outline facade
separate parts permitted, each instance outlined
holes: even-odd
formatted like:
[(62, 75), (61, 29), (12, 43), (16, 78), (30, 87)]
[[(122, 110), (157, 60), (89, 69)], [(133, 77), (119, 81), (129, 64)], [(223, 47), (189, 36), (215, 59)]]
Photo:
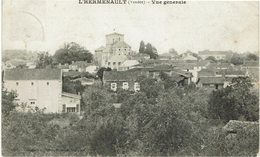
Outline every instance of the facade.
[[(72, 94), (66, 93), (62, 93), (62, 69), (15, 69), (13, 70), (8, 70), (4, 71), (4, 87), (9, 91), (15, 91), (18, 95), (16, 99), (15, 99), (18, 104), (25, 104), (31, 108), (36, 108), (43, 109), (47, 113), (62, 113), (64, 110), (62, 105), (66, 105), (70, 107), (76, 107), (78, 103), (80, 106), (80, 96)], [(70, 111), (70, 109), (65, 111)], [(80, 107), (79, 110), (80, 112)]]
[(126, 60), (132, 55), (133, 55), (133, 51), (131, 50), (131, 46), (128, 45), (124, 40), (124, 35), (122, 34), (117, 33), (114, 33), (106, 35), (106, 47), (102, 46), (96, 50), (95, 51), (95, 60), (100, 67), (110, 67), (110, 68), (118, 70), (118, 69), (122, 63)]
[(62, 97), (61, 101), (62, 109), (62, 113), (75, 113), (80, 114), (80, 104), (81, 96), (79, 95), (68, 93), (62, 92)]
[(16, 99), (18, 104), (25, 103), (32, 107), (37, 107), (41, 109), (45, 108), (47, 113), (57, 113), (63, 111), (60, 105), (62, 93), (62, 73), (60, 69), (16, 69), (14, 70), (6, 70), (4, 73), (4, 87), (9, 91), (16, 91), (18, 95)]
[(103, 84), (107, 87), (112, 91), (116, 91), (120, 89), (134, 91), (134, 92), (138, 92), (140, 89), (140, 83), (138, 82), (138, 78), (145, 75), (141, 74), (143, 73), (128, 71), (105, 71), (103, 75)]

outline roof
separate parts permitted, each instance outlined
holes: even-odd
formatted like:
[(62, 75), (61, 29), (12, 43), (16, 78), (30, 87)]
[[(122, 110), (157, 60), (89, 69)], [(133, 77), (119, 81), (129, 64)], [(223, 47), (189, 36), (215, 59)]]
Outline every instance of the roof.
[(224, 84), (224, 80), (225, 81), (223, 77), (203, 77), (199, 78), (199, 83), (204, 84)]
[(252, 128), (256, 128), (256, 130), (259, 126), (259, 123), (258, 122), (242, 121), (234, 120), (230, 120), (223, 128), (225, 131), (230, 132), (236, 132), (240, 130)]
[(79, 95), (70, 93), (62, 92), (62, 96), (70, 97), (73, 98), (77, 99), (81, 99), (81, 96)]
[(123, 41), (118, 41), (120, 42), (116, 42), (116, 43), (111, 46), (113, 47), (131, 47), (131, 46), (127, 44), (127, 43)]
[(124, 35), (116, 32), (108, 34), (105, 36), (118, 35), (122, 36)]
[(71, 64), (72, 65), (76, 65), (80, 67), (86, 67), (92, 65), (93, 65), (93, 63), (89, 63), (85, 61), (77, 61)]
[(124, 67), (132, 66), (137, 65), (140, 63), (136, 60), (127, 60), (123, 62), (121, 66)]
[(4, 80), (61, 80), (62, 78), (62, 73), (61, 69), (15, 69), (11, 70), (6, 70), (4, 76)]
[(216, 71), (211, 69), (202, 69), (202, 70), (198, 72), (198, 76), (200, 77), (211, 76), (216, 76)]
[(225, 70), (220, 70), (216, 72), (217, 74), (226, 75), (240, 75), (238, 76), (244, 75), (242, 76), (246, 75), (246, 71), (238, 70), (227, 69)]
[(143, 75), (140, 71), (104, 71), (103, 75), (103, 79), (106, 81), (128, 81), (132, 80), (133, 81), (137, 80), (140, 76), (144, 76)]
[(204, 51), (200, 51), (199, 50), (198, 55), (226, 55), (231, 52), (225, 51), (212, 51), (206, 50)]

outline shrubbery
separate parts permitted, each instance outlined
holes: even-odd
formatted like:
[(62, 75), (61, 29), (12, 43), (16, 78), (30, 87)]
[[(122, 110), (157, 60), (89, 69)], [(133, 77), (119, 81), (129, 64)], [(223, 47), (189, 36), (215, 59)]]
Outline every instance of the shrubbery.
[[(121, 155), (132, 155), (136, 156), (153, 155), (162, 156), (185, 155), (201, 156), (210, 155), (217, 155), (221, 156), (230, 155), (255, 155), (258, 148), (258, 129), (254, 128), (247, 128), (238, 132), (235, 139), (230, 140), (226, 140), (227, 135), (222, 128), (227, 121), (235, 117), (236, 119), (243, 116), (248, 120), (253, 120), (258, 111), (254, 108), (258, 106), (257, 102), (252, 100), (249, 101), (241, 95), (233, 93), (240, 90), (245, 95), (250, 96), (250, 90), (245, 89), (245, 87), (251, 87), (247, 80), (241, 79), (234, 80), (232, 85), (225, 89), (214, 92), (210, 94), (202, 89), (198, 89), (193, 85), (183, 88), (175, 87), (164, 89), (164, 81), (160, 82), (150, 79), (141, 81), (141, 86), (149, 86), (149, 90), (142, 90), (136, 93), (121, 91), (115, 94), (98, 87), (90, 87), (83, 92), (84, 112), (82, 119), (69, 114), (44, 114), (40, 111), (25, 113), (20, 113), (13, 110), (15, 105), (13, 102), (15, 95), (3, 94), (3, 106), (11, 106), (2, 111), (3, 115), (2, 132), (2, 148), (4, 155), (103, 155), (108, 155), (112, 156)], [(227, 102), (232, 102), (233, 105), (239, 105), (243, 110), (236, 113), (234, 117), (221, 116), (233, 113), (228, 108)], [(115, 108), (113, 105), (114, 101), (121, 103), (121, 108)], [(244, 108), (240, 105), (247, 105)], [(219, 96), (224, 92), (224, 96)], [(222, 110), (216, 108), (220, 106)]]

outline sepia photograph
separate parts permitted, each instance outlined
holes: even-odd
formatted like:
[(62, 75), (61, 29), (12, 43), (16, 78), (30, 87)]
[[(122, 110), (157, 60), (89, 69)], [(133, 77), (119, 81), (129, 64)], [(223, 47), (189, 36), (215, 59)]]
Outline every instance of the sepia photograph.
[(260, 156), (259, 135), (259, 1), (198, 1), (176, 0), (2, 0), (1, 47), (1, 156), (145, 156)]

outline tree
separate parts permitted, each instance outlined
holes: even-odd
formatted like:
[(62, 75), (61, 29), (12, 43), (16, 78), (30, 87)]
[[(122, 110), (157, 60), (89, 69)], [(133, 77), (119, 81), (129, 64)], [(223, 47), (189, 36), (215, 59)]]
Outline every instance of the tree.
[(178, 55), (177, 51), (173, 48), (171, 48), (170, 50), (169, 48), (169, 53), (174, 56), (177, 56)]
[(101, 82), (103, 79), (103, 75), (104, 71), (111, 71), (111, 68), (107, 67), (109, 68), (102, 67), (98, 70), (97, 75), (99, 79), (100, 77)]
[(146, 48), (144, 52), (145, 53), (151, 56), (149, 57), (152, 59), (156, 59), (158, 56), (157, 49), (156, 48), (151, 45), (153, 44), (147, 43), (146, 46)]
[(38, 53), (36, 64), (36, 68), (45, 68), (49, 66), (53, 67), (52, 66), (53, 62), (52, 56), (50, 56), (48, 52), (40, 52), (42, 53)]
[(7, 90), (3, 90), (2, 88), (2, 115), (4, 116), (9, 115), (10, 112), (14, 110), (17, 105), (14, 101), (17, 96), (16, 93), (12, 92), (8, 92)]
[(74, 61), (86, 61), (90, 63), (93, 59), (93, 55), (87, 50), (83, 47), (82, 48), (79, 44), (72, 42), (70, 43), (65, 43), (63, 47), (56, 51), (54, 55), (55, 62), (63, 64), (67, 63), (70, 64)]
[(215, 91), (214, 90), (210, 96), (209, 103), (209, 112), (211, 117), (217, 119), (221, 119), (225, 121), (234, 120), (243, 120), (254, 121), (258, 119), (258, 114), (259, 110), (258, 107), (258, 103), (259, 97), (251, 93), (250, 89), (252, 86), (252, 84), (249, 78), (239, 77), (240, 78), (235, 78), (232, 80), (231, 85), (227, 87), (220, 90)]
[(208, 57), (204, 60), (209, 60), (215, 62), (216, 62), (216, 58), (214, 56), (210, 56)]
[(71, 81), (68, 77), (64, 77), (63, 80), (62, 87), (62, 91), (70, 93), (79, 94), (77, 93), (82, 93), (84, 90), (84, 86), (80, 84), (82, 83), (79, 81)]
[(248, 55), (247, 53), (246, 59), (250, 61), (258, 61), (259, 58), (256, 54), (250, 53)]
[(144, 53), (145, 49), (145, 45), (144, 41), (141, 41), (140, 44), (139, 49), (139, 53)]
[(238, 65), (243, 64), (243, 57), (241, 57), (238, 53), (234, 53), (232, 57), (231, 58), (230, 62), (235, 65)]

